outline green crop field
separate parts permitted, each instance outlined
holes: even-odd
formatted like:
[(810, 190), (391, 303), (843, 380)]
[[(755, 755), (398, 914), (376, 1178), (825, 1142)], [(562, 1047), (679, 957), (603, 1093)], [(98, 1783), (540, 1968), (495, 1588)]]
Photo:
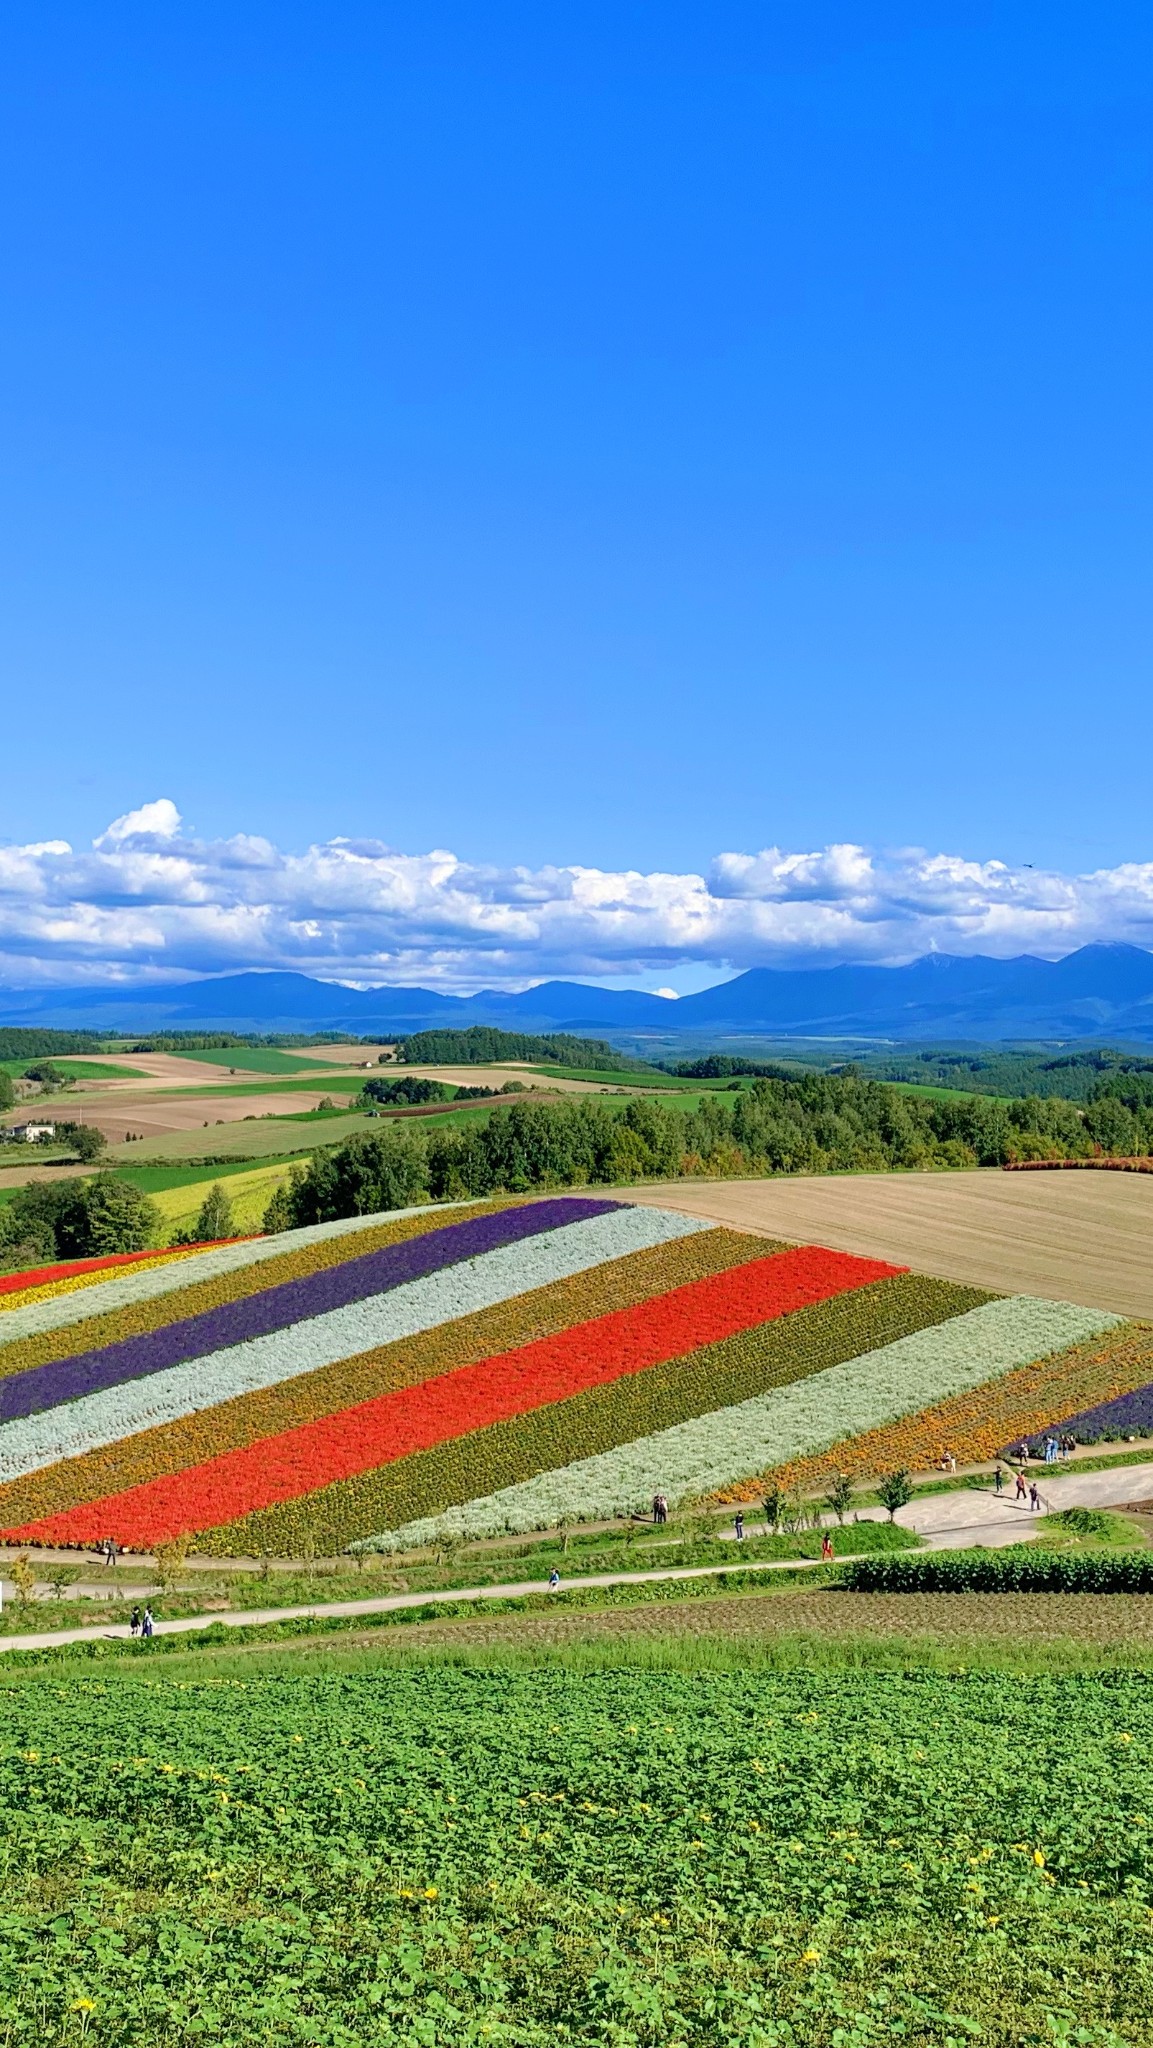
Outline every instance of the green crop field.
[(524, 2048), (867, 2048), (880, 2044), (1146, 2048), (1152, 2004), (1153, 1683), (1140, 1673), (1030, 1678), (996, 1673), (518, 1668), (424, 1664), (300, 1671), (234, 1663), (222, 1674), (189, 1675), (181, 1673), (11, 1675), (4, 1691), (0, 1776), (5, 1851), (0, 2001), (9, 2048), (84, 2041), (120, 2048), (183, 2048), (183, 2044), (510, 2044)]
[[(278, 1080), (224, 1081), (214, 1076), (205, 1076), (203, 1087), (204, 1096), (256, 1097), (308, 1092), (350, 1095), (359, 1093), (364, 1075), (350, 1075), (347, 1070), (331, 1073), (321, 1070), (309, 1076), (288, 1075)], [(154, 1095), (157, 1100), (187, 1100), (192, 1092), (187, 1086), (157, 1088)]]
[(271, 1048), (228, 1047), (212, 1050), (178, 1050), (173, 1056), (195, 1062), (220, 1066), (240, 1071), (278, 1075), (290, 1075), (308, 1070), (327, 1071), (323, 1062)]
[(15, 1078), (22, 1076), (30, 1065), (49, 1063), (58, 1072), (73, 1080), (98, 1080), (110, 1078), (125, 1078), (147, 1080), (148, 1076), (138, 1068), (116, 1064), (102, 1064), (77, 1058), (51, 1056), (50, 1060), (36, 1061), (28, 1059), (0, 1060), (0, 1070)]

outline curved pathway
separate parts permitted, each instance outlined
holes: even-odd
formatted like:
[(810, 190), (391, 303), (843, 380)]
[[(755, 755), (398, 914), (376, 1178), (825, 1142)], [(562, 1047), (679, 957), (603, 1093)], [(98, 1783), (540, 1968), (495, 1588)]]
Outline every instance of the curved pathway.
[[(999, 1499), (990, 1491), (960, 1489), (915, 1501), (899, 1513), (900, 1524), (916, 1531), (929, 1549), (1005, 1546), (1028, 1538), (1033, 1517), (1006, 1494)], [(385, 1595), (359, 1600), (212, 1613), (156, 1622), (157, 1635), (190, 1634), (215, 1626), (242, 1627), (306, 1618), (355, 1618), (453, 1602), (522, 1598), (549, 1590), (544, 1580), (530, 1580), (491, 1586)], [(1043, 1469), (1035, 1473), (1046, 1508), (1052, 1510), (1075, 1505), (1106, 1507), (1153, 1496), (1153, 1463), (1080, 1474), (1067, 1469), (1048, 1478)], [(564, 1591), (716, 1576), (723, 1571), (792, 1572), (808, 1568), (810, 1560), (760, 1561), (600, 1574), (581, 1574), (561, 1584)], [(0, 1636), (0, 1650), (48, 1648), (86, 1641), (130, 1639), (127, 1623)], [(865, 1509), (860, 1519), (884, 1519), (884, 1509)], [(845, 1550), (838, 1561), (849, 1562), (855, 1553)], [(851, 1540), (851, 1523), (841, 1540)]]

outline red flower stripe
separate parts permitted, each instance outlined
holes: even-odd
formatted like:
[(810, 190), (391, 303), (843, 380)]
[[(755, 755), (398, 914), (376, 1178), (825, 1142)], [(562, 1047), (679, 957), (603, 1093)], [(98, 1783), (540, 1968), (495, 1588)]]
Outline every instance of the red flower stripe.
[(646, 1303), (614, 1312), (401, 1391), (389, 1393), (194, 1466), (8, 1532), (22, 1542), (83, 1543), (110, 1532), (130, 1547), (145, 1548), (193, 1530), (215, 1527), (489, 1426), (697, 1350), (799, 1308), (866, 1286), (904, 1270), (886, 1263), (803, 1246), (683, 1286)]
[[(25, 1270), (0, 1277), (0, 1294), (28, 1290), (60, 1281), (149, 1261), (160, 1263), (173, 1255), (174, 1247), (162, 1247), (107, 1255)], [(244, 1236), (202, 1243), (188, 1249), (209, 1250), (220, 1245), (246, 1241)]]

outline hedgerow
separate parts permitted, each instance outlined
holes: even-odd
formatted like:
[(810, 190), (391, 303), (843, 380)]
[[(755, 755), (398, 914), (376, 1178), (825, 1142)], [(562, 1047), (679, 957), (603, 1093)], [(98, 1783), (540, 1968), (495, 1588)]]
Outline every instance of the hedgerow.
[(1153, 1593), (1153, 1555), (1147, 1551), (1061, 1553), (1038, 1548), (1014, 1548), (1006, 1550), (976, 1549), (859, 1560), (844, 1567), (844, 1584), (851, 1590), (866, 1592), (981, 1592), (1113, 1594), (1118, 1593)]

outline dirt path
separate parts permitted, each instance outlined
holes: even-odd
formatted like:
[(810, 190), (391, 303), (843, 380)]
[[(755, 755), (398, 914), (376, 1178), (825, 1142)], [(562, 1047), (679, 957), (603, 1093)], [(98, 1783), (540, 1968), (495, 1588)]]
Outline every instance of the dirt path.
[[(915, 1529), (928, 1548), (1001, 1547), (1028, 1539), (1031, 1520), (1029, 1510), (990, 1493), (968, 1491), (929, 1497), (899, 1512), (902, 1525)], [(521, 1598), (549, 1590), (539, 1578), (500, 1585), (385, 1595), (359, 1600), (212, 1613), (157, 1622), (156, 1634), (193, 1633), (219, 1623), (229, 1627), (244, 1627), (302, 1618), (354, 1618), (450, 1602)], [(1153, 1492), (1152, 1463), (1078, 1475), (1066, 1473), (1050, 1481), (1039, 1480), (1047, 1509), (1079, 1505), (1112, 1506)], [(716, 1566), (660, 1568), (644, 1571), (578, 1575), (564, 1585), (571, 1590), (712, 1577), (723, 1571), (794, 1572), (807, 1569), (810, 1560), (773, 1560), (744, 1563), (734, 1558)], [(0, 1650), (48, 1648), (68, 1643), (129, 1638), (128, 1624), (102, 1624), (40, 1633), (0, 1636)], [(852, 1560), (851, 1527), (841, 1537), (840, 1562)], [(883, 1508), (864, 1510), (861, 1520), (885, 1519)]]
[(1105, 1173), (1010, 1174), (990, 1169), (969, 1172), (907, 1173), (679, 1183), (629, 1190), (632, 1200), (685, 1211), (736, 1227), (899, 1261), (925, 1272), (1010, 1293), (1031, 1293), (1141, 1317), (1153, 1317), (1153, 1177)]

